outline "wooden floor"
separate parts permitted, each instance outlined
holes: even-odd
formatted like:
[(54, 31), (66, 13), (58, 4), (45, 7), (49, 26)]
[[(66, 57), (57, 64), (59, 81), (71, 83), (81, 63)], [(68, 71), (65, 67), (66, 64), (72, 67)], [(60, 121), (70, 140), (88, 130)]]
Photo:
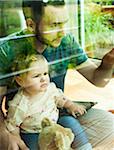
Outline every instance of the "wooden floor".
[(69, 70), (66, 77), (65, 88), (65, 95), (66, 95), (73, 100), (80, 101), (96, 101), (99, 103), (94, 107), (99, 108), (105, 110), (114, 109), (114, 78), (110, 80), (110, 82), (103, 88), (99, 88), (93, 85), (89, 82), (81, 75), (76, 71), (74, 70)]
[[(114, 78), (112, 79), (111, 80), (109, 84), (104, 88), (100, 88), (96, 87), (87, 81), (84, 77), (74, 70), (69, 70), (67, 76), (66, 75), (65, 90), (65, 94), (70, 98), (73, 100), (80, 101), (96, 101), (99, 103), (94, 107), (97, 108), (101, 108), (99, 109), (107, 110), (114, 109)], [(114, 140), (112, 142), (112, 140), (114, 137), (114, 133), (111, 133), (113, 134), (108, 136), (105, 140), (101, 140), (101, 142), (92, 150), (114, 150)]]

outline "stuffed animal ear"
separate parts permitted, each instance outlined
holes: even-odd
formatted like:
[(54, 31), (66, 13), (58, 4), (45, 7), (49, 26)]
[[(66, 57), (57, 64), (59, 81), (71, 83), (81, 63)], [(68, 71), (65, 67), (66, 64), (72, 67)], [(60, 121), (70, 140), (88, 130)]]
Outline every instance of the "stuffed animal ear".
[(52, 123), (48, 118), (44, 118), (42, 121), (41, 125), (43, 129), (44, 128), (52, 125)]

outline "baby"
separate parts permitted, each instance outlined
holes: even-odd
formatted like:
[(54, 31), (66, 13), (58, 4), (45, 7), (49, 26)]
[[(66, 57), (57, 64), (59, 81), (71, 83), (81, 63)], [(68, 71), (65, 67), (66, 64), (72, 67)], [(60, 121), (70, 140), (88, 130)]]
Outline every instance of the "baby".
[[(30, 56), (26, 56), (24, 59), (23, 57), (19, 58), (19, 61), (17, 60), (14, 62), (13, 71), (17, 72), (17, 74), (14, 78), (14, 80), (20, 87), (17, 93), (14, 97), (12, 101), (9, 101), (8, 106), (9, 106), (7, 119), (5, 121), (7, 129), (14, 135), (17, 136), (23, 140), (28, 147), (32, 150), (36, 150), (38, 146), (37, 144), (37, 140), (40, 132), (41, 132), (41, 123), (44, 117), (48, 118), (54, 122), (57, 123), (59, 116), (59, 109), (57, 108), (66, 108), (70, 114), (76, 117), (75, 115), (78, 111), (81, 115), (85, 113), (86, 112), (85, 108), (77, 104), (75, 104), (67, 98), (65, 96), (62, 90), (58, 89), (55, 84), (50, 82), (48, 71), (48, 63), (46, 59), (41, 55), (32, 55)], [(72, 127), (72, 122), (71, 125)]]

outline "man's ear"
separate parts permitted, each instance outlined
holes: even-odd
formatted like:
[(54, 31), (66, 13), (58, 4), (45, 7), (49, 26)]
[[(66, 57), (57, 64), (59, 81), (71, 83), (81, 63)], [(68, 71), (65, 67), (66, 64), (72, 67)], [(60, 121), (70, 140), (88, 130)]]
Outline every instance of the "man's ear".
[(35, 29), (36, 25), (34, 21), (30, 18), (27, 18), (26, 21), (27, 27), (31, 32), (35, 32)]
[(16, 75), (15, 79), (19, 86), (20, 85), (22, 88), (24, 86), (24, 82), (22, 78), (23, 77), (17, 76)]

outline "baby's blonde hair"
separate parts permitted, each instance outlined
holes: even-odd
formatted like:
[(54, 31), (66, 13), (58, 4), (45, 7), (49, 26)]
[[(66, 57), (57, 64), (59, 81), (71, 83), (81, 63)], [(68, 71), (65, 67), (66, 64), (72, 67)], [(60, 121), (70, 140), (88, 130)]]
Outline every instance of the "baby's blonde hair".
[(12, 69), (13, 72), (17, 72), (17, 76), (18, 75), (22, 73), (25, 73), (33, 69), (34, 69), (36, 68), (32, 68), (30, 67), (31, 63), (38, 61), (40, 66), (42, 62), (42, 65), (47, 65), (48, 68), (48, 63), (44, 56), (39, 54), (37, 55), (33, 54), (35, 55), (30, 55), (19, 57), (15, 60), (13, 64)]

